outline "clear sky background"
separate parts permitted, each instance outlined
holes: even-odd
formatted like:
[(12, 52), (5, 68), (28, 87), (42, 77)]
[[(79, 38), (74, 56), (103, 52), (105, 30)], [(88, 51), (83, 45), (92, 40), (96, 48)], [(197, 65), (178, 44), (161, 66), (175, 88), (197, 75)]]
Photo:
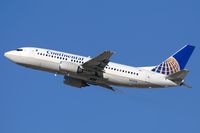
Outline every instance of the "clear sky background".
[[(146, 133), (200, 133), (200, 111), (199, 64), (200, 24), (200, 2), (196, 0), (103, 0), (98, 1), (92, 0), (15, 0), (11, 1), (5, 0), (1, 0), (0, 3), (0, 57), (1, 67), (0, 71), (1, 75), (0, 79), (0, 133), (93, 133), (131, 133), (135, 132)], [(4, 52), (24, 46), (30, 46), (48, 48), (88, 56), (94, 56), (105, 50), (111, 50), (117, 53), (112, 57), (112, 61), (134, 66), (157, 65), (186, 44), (196, 45), (196, 48), (187, 66), (190, 72), (185, 81), (194, 88), (190, 89), (182, 87), (164, 89), (133, 89), (121, 88), (124, 92), (124, 94), (112, 92), (102, 88), (93, 86), (82, 89), (78, 89), (64, 85), (62, 76), (54, 77), (54, 75), (49, 73), (29, 69), (18, 66), (10, 62), (3, 56)]]

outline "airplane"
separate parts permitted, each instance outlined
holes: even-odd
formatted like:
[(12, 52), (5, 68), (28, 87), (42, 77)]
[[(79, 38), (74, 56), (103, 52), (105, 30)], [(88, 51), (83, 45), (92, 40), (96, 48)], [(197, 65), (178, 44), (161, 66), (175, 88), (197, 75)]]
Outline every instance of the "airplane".
[(191, 45), (186, 45), (177, 52), (158, 65), (154, 66), (138, 67), (133, 67), (112, 62), (110, 62), (110, 58), (114, 53), (111, 51), (105, 51), (93, 58), (63, 52), (47, 49), (32, 47), (24, 47), (4, 53), (4, 56), (13, 62), (19, 65), (30, 68), (38, 70), (46, 71), (52, 73), (62, 75), (64, 76), (64, 84), (79, 88), (86, 87), (92, 85), (100, 86), (113, 91), (118, 90), (114, 86), (124, 87), (129, 88), (161, 88), (181, 86), (191, 87), (185, 84), (184, 79), (189, 72), (185, 67), (195, 47)]

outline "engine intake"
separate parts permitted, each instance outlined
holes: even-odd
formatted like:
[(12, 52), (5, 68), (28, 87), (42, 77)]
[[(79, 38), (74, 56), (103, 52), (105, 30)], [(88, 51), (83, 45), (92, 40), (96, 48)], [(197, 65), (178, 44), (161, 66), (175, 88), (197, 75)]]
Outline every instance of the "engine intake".
[(74, 63), (68, 62), (61, 62), (59, 66), (59, 69), (62, 71), (67, 72), (80, 73), (84, 71), (80, 68), (80, 66)]

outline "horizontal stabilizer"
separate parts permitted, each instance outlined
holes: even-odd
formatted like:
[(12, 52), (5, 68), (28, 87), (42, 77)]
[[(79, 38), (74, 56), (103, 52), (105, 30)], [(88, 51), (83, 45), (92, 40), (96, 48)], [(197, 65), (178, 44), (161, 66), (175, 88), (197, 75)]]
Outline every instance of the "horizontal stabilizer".
[(181, 83), (189, 72), (189, 71), (185, 69), (180, 71), (179, 71), (175, 73), (168, 76), (167, 79), (171, 80), (176, 83), (179, 84)]

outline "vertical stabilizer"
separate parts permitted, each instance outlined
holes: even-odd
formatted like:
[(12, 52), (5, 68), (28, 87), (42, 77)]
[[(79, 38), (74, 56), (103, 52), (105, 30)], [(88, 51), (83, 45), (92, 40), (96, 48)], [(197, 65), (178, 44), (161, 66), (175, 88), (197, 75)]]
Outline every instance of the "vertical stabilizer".
[(187, 45), (185, 46), (170, 57), (165, 61), (154, 68), (153, 67), (152, 71), (163, 74), (168, 75), (175, 73), (184, 69), (189, 59), (195, 48), (195, 46)]

